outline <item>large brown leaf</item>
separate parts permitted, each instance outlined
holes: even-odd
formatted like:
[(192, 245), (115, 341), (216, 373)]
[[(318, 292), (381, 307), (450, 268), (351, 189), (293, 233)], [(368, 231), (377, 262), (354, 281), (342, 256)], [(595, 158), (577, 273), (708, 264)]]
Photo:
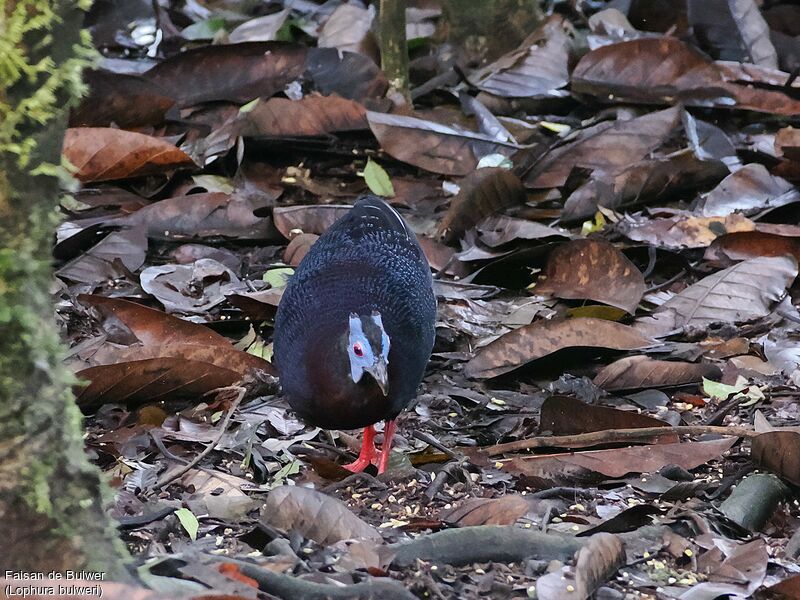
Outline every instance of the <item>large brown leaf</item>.
[(76, 375), (91, 382), (89, 386), (81, 389), (78, 394), (78, 401), (83, 409), (110, 402), (135, 404), (173, 397), (197, 398), (210, 390), (235, 383), (250, 369), (257, 369), (274, 374), (273, 366), (261, 358), (235, 349), (227, 339), (207, 328), (125, 300), (83, 295), (80, 300), (97, 308), (104, 318), (104, 325), (110, 337), (109, 342), (101, 346), (87, 359), (91, 367), (81, 369)]
[(677, 107), (661, 111), (653, 112), (634, 119), (611, 122), (603, 122), (576, 133), (575, 139), (549, 152), (540, 165), (525, 179), (527, 186), (535, 188), (563, 187), (574, 168), (580, 168), (597, 173), (616, 173), (648, 157), (656, 150), (681, 126), (681, 111)]
[(483, 156), (491, 154), (513, 155), (518, 149), (516, 145), (497, 141), (493, 137), (411, 116), (387, 114), (368, 111), (367, 116), (370, 128), (385, 152), (396, 159), (435, 173), (454, 176), (465, 176), (475, 170), (479, 161)]
[(64, 157), (77, 168), (76, 177), (82, 182), (108, 181), (171, 172), (179, 168), (195, 167), (194, 163), (188, 155), (170, 143), (158, 138), (139, 133), (110, 128), (79, 127), (68, 129), (65, 136), (63, 148)]
[(352, 513), (343, 502), (312, 489), (299, 486), (280, 486), (271, 490), (261, 513), (261, 519), (269, 525), (288, 531), (292, 530), (323, 545), (333, 544), (344, 539), (364, 539), (382, 541), (381, 535), (371, 526)]
[(296, 229), (306, 233), (320, 235), (326, 231), (331, 225), (346, 214), (353, 207), (349, 205), (330, 205), (325, 205), (276, 207), (273, 211), (273, 217), (274, 225), (283, 236), (288, 239), (292, 238), (291, 232)]
[(76, 399), (79, 406), (83, 409), (95, 408), (105, 403), (123, 403), (134, 405), (174, 398), (200, 399), (202, 395), (217, 388), (231, 385), (241, 378), (241, 374), (233, 370), (203, 362), (197, 362), (181, 357), (160, 357), (86, 368), (76, 373), (78, 378), (90, 381), (89, 385), (76, 389)]
[[(789, 116), (800, 113), (800, 101), (781, 91), (779, 85), (767, 87), (769, 75), (754, 66), (749, 72), (750, 78), (757, 78), (762, 87), (748, 86), (744, 78), (748, 74), (741, 71), (733, 71), (725, 64), (716, 64), (699, 51), (674, 37), (660, 37), (626, 41), (597, 48), (584, 56), (573, 70), (571, 84), (573, 92), (595, 95), (605, 101), (668, 104), (679, 102), (692, 106), (746, 109)], [(783, 83), (788, 80), (788, 74), (781, 74)]]
[(496, 498), (474, 498), (444, 513), (441, 517), (444, 521), (461, 526), (496, 525), (512, 525), (521, 517), (525, 515), (531, 508), (531, 504), (525, 497), (518, 494), (509, 494)]
[[(545, 400), (541, 408), (539, 431), (548, 431), (555, 435), (569, 435), (586, 433), (611, 429), (621, 429), (669, 426), (669, 424), (658, 419), (632, 411), (618, 409), (611, 407), (589, 405), (576, 398), (569, 396), (555, 395)], [(656, 439), (656, 443), (673, 443), (679, 441), (676, 435), (667, 431)]]
[(623, 309), (634, 314), (646, 288), (644, 277), (635, 265), (612, 244), (604, 240), (594, 238), (569, 241), (557, 247), (551, 252), (543, 275), (537, 282), (535, 289), (536, 294), (550, 295), (566, 299), (590, 299)]
[(642, 335), (630, 327), (613, 322), (594, 318), (576, 318), (557, 321), (538, 321), (505, 334), (479, 351), (465, 366), (465, 373), (468, 377), (482, 379), (494, 377), (507, 373), (528, 363), (562, 349), (573, 347), (594, 347), (621, 350), (632, 350), (648, 348), (657, 345), (655, 341)]
[(637, 330), (648, 336), (661, 336), (679, 328), (704, 329), (714, 323), (723, 322), (733, 323), (749, 321), (766, 316), (783, 296), (798, 274), (798, 265), (794, 257), (757, 257), (708, 276), (684, 290), (663, 304), (651, 316), (640, 318), (636, 324)]
[(250, 110), (240, 115), (232, 125), (232, 129), (235, 134), (247, 137), (286, 137), (319, 136), (342, 131), (364, 130), (368, 128), (365, 108), (355, 101), (335, 96), (325, 96), (311, 95), (298, 100), (291, 100), (283, 98), (273, 98), (258, 104)]
[(306, 68), (307, 48), (272, 42), (251, 42), (235, 44), (206, 46), (189, 50), (175, 55), (152, 68), (144, 76), (156, 83), (181, 106), (189, 106), (210, 101), (227, 101), (243, 104), (257, 97), (271, 97), (292, 81), (302, 76)]
[(607, 390), (626, 390), (644, 388), (675, 386), (701, 382), (703, 378), (717, 378), (721, 373), (717, 366), (707, 363), (693, 363), (677, 361), (663, 361), (655, 360), (645, 356), (633, 356), (623, 358), (601, 369), (593, 380), (595, 384)]

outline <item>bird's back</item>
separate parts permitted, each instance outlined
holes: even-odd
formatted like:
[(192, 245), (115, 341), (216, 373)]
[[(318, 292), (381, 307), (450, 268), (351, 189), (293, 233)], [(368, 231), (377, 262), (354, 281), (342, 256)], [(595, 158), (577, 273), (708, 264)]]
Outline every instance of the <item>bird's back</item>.
[(376, 310), (381, 313), (385, 329), (391, 340), (389, 360), (389, 393), (387, 415), (378, 418), (394, 417), (414, 397), (433, 345), (436, 306), (429, 266), (415, 236), (396, 211), (377, 198), (368, 196), (358, 201), (353, 208), (322, 235), (312, 247), (290, 280), (281, 300), (276, 319), (274, 345), (275, 357), (285, 394), (296, 403), (313, 402), (314, 390), (311, 381), (315, 365), (309, 364), (310, 356), (337, 338), (346, 326), (350, 313), (369, 314)]

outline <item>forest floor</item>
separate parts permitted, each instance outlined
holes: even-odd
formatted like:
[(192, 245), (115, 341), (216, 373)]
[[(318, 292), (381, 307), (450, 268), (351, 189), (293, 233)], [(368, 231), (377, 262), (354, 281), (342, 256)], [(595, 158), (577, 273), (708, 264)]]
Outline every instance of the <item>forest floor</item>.
[[(87, 24), (104, 59), (86, 78), (91, 92), (73, 112), (64, 148), (81, 187), (61, 202), (65, 217), (56, 242), (58, 319), (70, 347), (69, 362), (86, 384), (75, 391), (87, 418), (87, 448), (115, 489), (113, 513), (145, 584), (162, 597), (222, 594), (235, 598), (684, 598), (800, 598), (800, 402), (800, 288), (796, 282), (800, 252), (800, 82), (796, 78), (800, 7), (787, 2), (728, 2), (712, 20), (706, 13), (633, 1), (627, 15), (600, 2), (551, 2), (555, 10), (528, 37), (484, 45), (445, 43), (441, 2), (408, 2), (413, 109), (392, 91), (376, 62), (375, 9), (354, 3), (266, 2), (245, 15), (236, 3), (97, 3)], [(416, 231), (433, 270), (439, 307), (435, 348), (417, 400), (402, 414), (388, 472), (354, 475), (340, 467), (358, 450), (357, 432), (325, 432), (298, 421), (281, 396), (271, 363), (272, 323), (286, 281), (316, 238), (367, 191), (386, 197)]]

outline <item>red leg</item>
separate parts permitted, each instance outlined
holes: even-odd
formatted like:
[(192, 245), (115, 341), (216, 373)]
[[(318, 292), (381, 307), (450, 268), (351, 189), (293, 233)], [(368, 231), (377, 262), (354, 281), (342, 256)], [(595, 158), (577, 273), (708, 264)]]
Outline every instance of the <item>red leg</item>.
[(380, 459), (378, 466), (378, 474), (385, 472), (388, 465), (393, 437), (396, 430), (396, 420), (387, 420), (384, 429), (384, 439), (381, 450)]
[(346, 469), (354, 473), (364, 471), (369, 465), (374, 463), (377, 459), (377, 453), (374, 442), (375, 434), (374, 426), (370, 425), (364, 429), (362, 444), (359, 456), (354, 462), (343, 466)]

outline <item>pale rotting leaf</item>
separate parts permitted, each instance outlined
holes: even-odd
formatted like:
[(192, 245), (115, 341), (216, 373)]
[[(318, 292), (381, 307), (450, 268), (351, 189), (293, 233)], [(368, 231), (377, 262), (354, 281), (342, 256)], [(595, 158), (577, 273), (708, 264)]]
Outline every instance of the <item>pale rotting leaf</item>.
[(312, 489), (299, 486), (281, 486), (272, 489), (261, 512), (261, 520), (270, 525), (288, 531), (294, 531), (321, 544), (331, 544), (346, 539), (361, 539), (382, 541), (380, 533), (351, 512), (345, 504), (334, 498)]
[(654, 340), (641, 334), (633, 328), (613, 322), (594, 318), (576, 318), (564, 320), (538, 321), (505, 334), (480, 350), (476, 354), (465, 366), (465, 373), (468, 377), (482, 379), (495, 377), (509, 372), (537, 359), (566, 348), (577, 347), (593, 347), (620, 350), (640, 350), (658, 345)]
[(794, 258), (783, 256), (750, 259), (708, 276), (687, 288), (658, 307), (652, 315), (638, 319), (636, 329), (647, 336), (662, 336), (679, 329), (704, 329), (715, 323), (724, 322), (733, 323), (749, 321), (766, 316), (782, 298), (798, 274), (798, 264)]
[(501, 214), (484, 218), (476, 227), (479, 239), (484, 245), (494, 248), (516, 240), (535, 240), (551, 238), (571, 238), (570, 232), (562, 228), (546, 225), (525, 219), (511, 217)]
[(646, 288), (644, 277), (635, 265), (620, 251), (612, 244), (602, 239), (593, 238), (581, 240), (573, 240), (556, 247), (550, 254), (545, 270), (536, 283), (535, 293), (567, 299), (591, 299), (634, 313)]
[(654, 246), (675, 249), (707, 247), (720, 237), (730, 233), (755, 231), (757, 224), (739, 213), (713, 217), (700, 217), (689, 214), (681, 214), (666, 218), (641, 218), (627, 217), (618, 224), (618, 230), (631, 240), (645, 242)]
[(700, 199), (696, 209), (701, 216), (708, 217), (718, 216), (726, 217), (735, 212), (740, 212), (748, 215), (800, 201), (800, 191), (786, 180), (770, 174), (762, 164), (750, 163), (725, 178), (712, 190)]

